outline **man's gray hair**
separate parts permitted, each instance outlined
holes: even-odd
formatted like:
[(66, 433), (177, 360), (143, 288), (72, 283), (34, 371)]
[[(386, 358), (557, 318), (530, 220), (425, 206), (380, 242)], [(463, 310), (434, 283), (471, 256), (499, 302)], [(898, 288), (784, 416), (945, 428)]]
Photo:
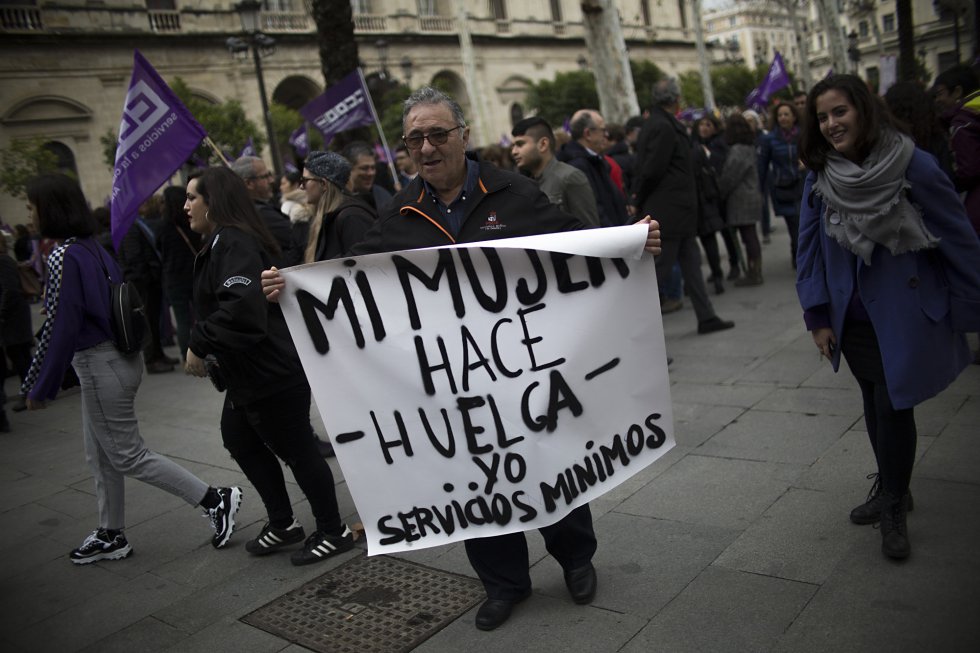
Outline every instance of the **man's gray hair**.
[(596, 111), (589, 109), (584, 109), (576, 112), (572, 117), (569, 127), (570, 135), (572, 139), (577, 141), (583, 137), (586, 130), (590, 128), (594, 129), (598, 126), (595, 119)]
[(245, 181), (255, 177), (255, 166), (257, 162), (262, 162), (262, 159), (252, 156), (242, 156), (234, 161), (230, 166), (232, 171)]
[(416, 106), (425, 105), (438, 105), (442, 104), (449, 107), (452, 114), (453, 120), (458, 127), (462, 128), (466, 128), (466, 122), (460, 105), (452, 98), (446, 94), (430, 86), (424, 86), (412, 93), (404, 102), (402, 120), (403, 126), (408, 115)]
[(652, 101), (655, 107), (670, 107), (679, 102), (681, 95), (681, 91), (676, 78), (671, 77), (657, 81), (652, 92)]

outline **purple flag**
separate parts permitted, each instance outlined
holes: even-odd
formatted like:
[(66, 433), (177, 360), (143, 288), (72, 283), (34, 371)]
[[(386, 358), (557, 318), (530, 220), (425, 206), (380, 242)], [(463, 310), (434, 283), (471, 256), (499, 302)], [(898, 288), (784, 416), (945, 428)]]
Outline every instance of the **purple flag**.
[(284, 169), (286, 173), (296, 173), (301, 171), (292, 163), (288, 161), (284, 163)]
[(114, 246), (118, 249), (123, 238), (136, 219), (139, 206), (187, 160), (207, 134), (207, 133), (137, 49), (134, 53), (134, 66), (128, 91), (124, 103), (116, 151), (111, 199), (111, 233)]
[(300, 114), (320, 130), (324, 137), (325, 144), (329, 143), (336, 134), (356, 128), (374, 123), (367, 90), (362, 83), (360, 72), (356, 70), (300, 109)]
[(305, 159), (309, 152), (309, 143), (307, 125), (305, 122), (291, 134), (288, 143), (292, 146), (297, 157)]
[(790, 79), (785, 67), (781, 54), (777, 51), (772, 62), (765, 78), (760, 85), (749, 94), (746, 99), (746, 105), (751, 106), (765, 106), (773, 94), (783, 88), (790, 85)]
[(252, 137), (249, 137), (243, 149), (239, 155), (239, 158), (246, 156), (256, 157), (257, 155), (254, 145)]

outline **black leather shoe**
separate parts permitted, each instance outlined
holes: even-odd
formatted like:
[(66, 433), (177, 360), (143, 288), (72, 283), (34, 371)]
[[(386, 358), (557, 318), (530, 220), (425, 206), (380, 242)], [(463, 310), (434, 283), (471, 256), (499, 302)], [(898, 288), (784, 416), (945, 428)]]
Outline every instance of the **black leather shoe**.
[(580, 604), (587, 604), (591, 602), (595, 595), (597, 587), (597, 575), (594, 567), (590, 562), (586, 565), (569, 571), (564, 574), (565, 582), (569, 592), (575, 603)]
[(475, 620), (475, 624), (478, 629), (486, 631), (494, 630), (507, 621), (511, 614), (514, 606), (524, 600), (532, 593), (529, 589), (525, 594), (516, 600), (488, 599), (484, 602), (478, 610)]
[(698, 323), (698, 334), (707, 334), (732, 328), (734, 327), (734, 322), (723, 320), (717, 316)]

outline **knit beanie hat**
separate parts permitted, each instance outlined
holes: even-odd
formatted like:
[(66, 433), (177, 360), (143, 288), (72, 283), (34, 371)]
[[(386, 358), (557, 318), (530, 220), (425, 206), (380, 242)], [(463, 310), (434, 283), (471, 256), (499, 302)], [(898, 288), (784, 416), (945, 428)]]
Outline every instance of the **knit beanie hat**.
[(305, 168), (311, 173), (318, 177), (326, 179), (341, 188), (345, 187), (350, 176), (351, 166), (347, 159), (337, 153), (326, 151), (311, 151), (305, 161)]

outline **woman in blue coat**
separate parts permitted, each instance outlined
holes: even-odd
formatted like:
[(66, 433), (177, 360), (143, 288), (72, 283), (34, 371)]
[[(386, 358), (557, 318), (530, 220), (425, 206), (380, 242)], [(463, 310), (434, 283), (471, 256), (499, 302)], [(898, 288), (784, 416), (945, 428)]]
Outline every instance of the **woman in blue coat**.
[(806, 180), (799, 238), (797, 290), (814, 343), (838, 370), (842, 352), (861, 389), (868, 433), (878, 466), (878, 477), (867, 502), (852, 510), (851, 521), (864, 525), (881, 520), (882, 553), (900, 560), (910, 554), (905, 515), (911, 504), (909, 486), (917, 440), (913, 406), (943, 391), (971, 361), (965, 333), (980, 330), (980, 245), (953, 186), (931, 156), (915, 148), (911, 139), (899, 131), (881, 100), (871, 94), (862, 80), (852, 75), (836, 75), (816, 84), (808, 96), (801, 150), (804, 164), (813, 171)]

